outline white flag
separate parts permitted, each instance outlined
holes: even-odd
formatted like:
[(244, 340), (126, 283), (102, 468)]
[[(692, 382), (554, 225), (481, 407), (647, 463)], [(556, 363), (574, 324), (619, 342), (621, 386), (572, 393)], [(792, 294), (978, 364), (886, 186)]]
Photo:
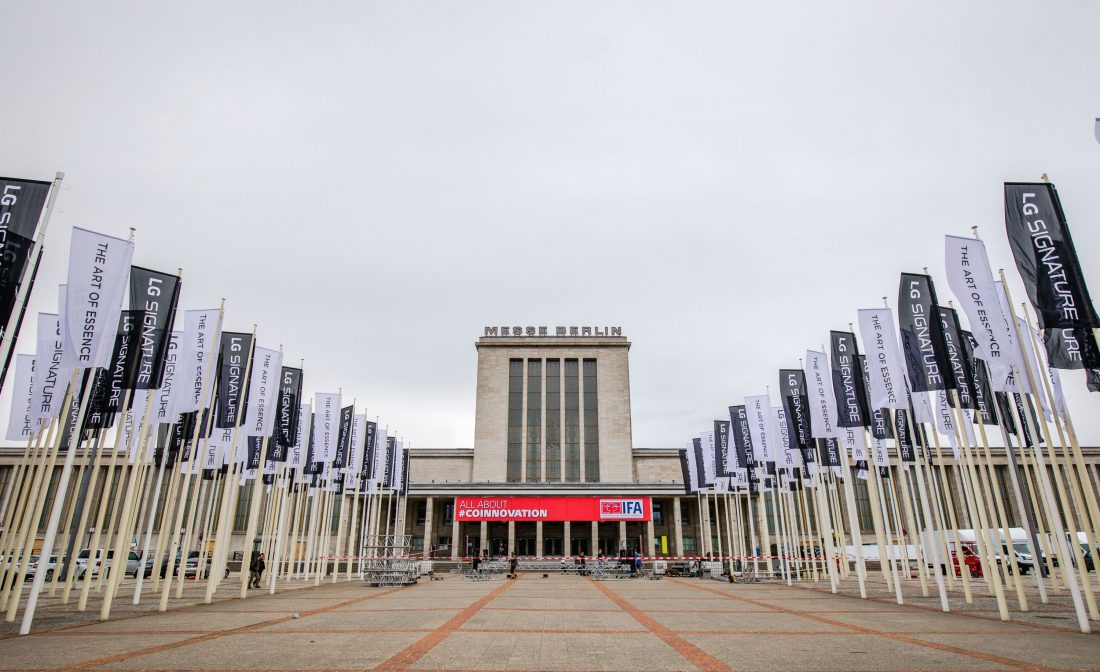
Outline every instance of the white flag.
[(811, 422), (811, 435), (815, 438), (839, 438), (835, 423), (837, 416), (837, 408), (828, 360), (825, 354), (817, 351), (807, 350), (804, 367)]
[(246, 413), (246, 436), (270, 436), (274, 430), (274, 422), (277, 411), (277, 404), (282, 354), (278, 351), (260, 347), (255, 347), (249, 385), (249, 394)]
[(122, 420), (122, 435), (117, 450), (126, 452), (128, 456), (128, 463), (133, 465), (136, 460), (140, 444), (140, 430), (149, 396), (154, 391), (148, 390), (135, 390), (132, 394), (132, 405), (124, 414)]
[(767, 463), (774, 463), (776, 459), (776, 450), (772, 443), (773, 434), (772, 427), (772, 417), (768, 395), (757, 395), (744, 398), (753, 443), (755, 459), (762, 464)]
[(328, 465), (335, 456), (341, 398), (340, 393), (315, 393), (314, 408), (315, 415), (314, 438), (315, 446), (314, 460)]
[[(1002, 389), (998, 389), (994, 381), (990, 382), (995, 391), (1016, 392), (1028, 392), (1026, 374), (1023, 368), (1024, 359), (1020, 347), (1019, 340), (1015, 338), (1015, 333), (1010, 321), (1013, 313), (1009, 305), (1002, 281), (995, 281), (995, 289), (1001, 310), (1008, 331), (1011, 335), (1011, 342), (1007, 341), (1005, 346), (1009, 352), (1009, 356), (1014, 368), (1013, 372), (1009, 376)], [(1026, 338), (1027, 331), (1021, 331), (1020, 336)]]
[(185, 310), (181, 361), (177, 375), (181, 392), (177, 409), (179, 413), (189, 413), (199, 410), (204, 379), (212, 354), (217, 347), (217, 328), (220, 309)]
[(47, 420), (57, 417), (60, 413), (72, 371), (62, 366), (63, 346), (57, 314), (40, 313), (38, 316), (37, 347), (35, 358), (35, 374), (32, 416), (34, 420)]
[(218, 469), (226, 462), (225, 458), (226, 452), (231, 445), (233, 429), (228, 428), (226, 429), (213, 429), (210, 437), (207, 443), (203, 457), (202, 468), (206, 470)]
[(852, 460), (859, 461), (867, 460), (867, 456), (866, 435), (863, 427), (857, 426), (858, 427), (838, 428), (841, 435), (840, 447), (845, 450)]
[(704, 482), (708, 485), (712, 485), (716, 482), (715, 455), (715, 443), (713, 431), (703, 431), (700, 436), (703, 459), (703, 464)]
[(865, 361), (870, 382), (870, 407), (874, 409), (884, 408), (899, 409), (907, 409), (907, 399), (897, 335), (892, 314), (889, 308), (862, 309), (858, 311), (858, 322), (866, 353)]
[(123, 297), (127, 284), (134, 247), (132, 242), (74, 227), (72, 232), (67, 282), (66, 303), (58, 309), (65, 311), (63, 340), (65, 345), (65, 365), (74, 368), (105, 367), (109, 364)]
[(288, 466), (300, 471), (308, 445), (310, 433), (310, 423), (312, 412), (311, 404), (305, 403), (299, 404), (299, 413), (294, 445), (291, 449), (288, 458), (289, 464)]
[(359, 442), (363, 441), (365, 433), (365, 427), (366, 419), (365, 414), (354, 414), (349, 443), (349, 452), (346, 462), (348, 466), (344, 470), (345, 474), (351, 475), (357, 477), (361, 471), (364, 457), (362, 447)]
[(781, 465), (787, 469), (793, 469), (798, 468), (801, 464), (801, 457), (797, 448), (791, 440), (790, 431), (790, 427), (787, 421), (785, 410), (781, 407), (772, 407), (773, 421), (776, 430), (776, 434), (779, 441)]
[(177, 374), (180, 355), (180, 343), (183, 335), (179, 332), (171, 332), (165, 359), (164, 372), (160, 387), (155, 393), (152, 412), (152, 417), (156, 423), (176, 423), (180, 414), (176, 410), (179, 394), (179, 389), (177, 384)]
[(986, 361), (990, 373), (991, 385), (995, 391), (1002, 391), (1011, 372), (1014, 339), (1010, 324), (1003, 313), (984, 244), (981, 240), (948, 235), (946, 239), (946, 272), (949, 285), (967, 316), (978, 345), (975, 349), (975, 356)]
[[(1028, 333), (1035, 333), (1022, 318), (1017, 317), (1018, 328), (1023, 342), (1025, 356), (1030, 366), (1030, 370), (1033, 376), (1041, 376), (1043, 371), (1046, 367), (1043, 361), (1037, 354), (1032, 341)], [(1052, 420), (1050, 404), (1045, 393), (1044, 383), (1041, 378), (1037, 378), (1034, 382), (1037, 396), (1044, 416), (1047, 421)]]
[(32, 407), (34, 396), (34, 374), (35, 356), (24, 354), (17, 355), (13, 393), (10, 410), (10, 415), (6, 435), (6, 439), (10, 441), (25, 441), (30, 439), (36, 431), (38, 424), (37, 420), (32, 418)]
[(1065, 407), (1065, 400), (1060, 375), (1056, 369), (1048, 366), (1047, 369), (1049, 375), (1054, 397), (1055, 410), (1060, 416), (1064, 418), (1066, 414)]

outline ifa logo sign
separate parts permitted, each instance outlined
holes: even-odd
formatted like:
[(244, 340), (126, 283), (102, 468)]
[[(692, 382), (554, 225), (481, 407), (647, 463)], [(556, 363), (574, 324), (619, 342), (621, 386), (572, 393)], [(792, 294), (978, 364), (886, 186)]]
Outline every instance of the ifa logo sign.
[(645, 516), (643, 502), (641, 499), (601, 499), (599, 503), (599, 513), (600, 519), (633, 520), (644, 520)]

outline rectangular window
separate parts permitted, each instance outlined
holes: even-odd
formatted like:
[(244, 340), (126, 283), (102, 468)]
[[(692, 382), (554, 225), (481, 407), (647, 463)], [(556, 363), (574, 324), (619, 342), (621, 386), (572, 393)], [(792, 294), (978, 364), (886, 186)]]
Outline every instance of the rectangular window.
[(508, 422), (508, 441), (506, 461), (506, 481), (511, 482), (520, 482), (522, 475), (522, 395), (523, 359), (511, 359), (509, 365)]
[(993, 466), (998, 481), (997, 485), (1003, 505), (1005, 516), (1010, 527), (1018, 525), (1015, 514), (1015, 508), (1010, 504), (1015, 500), (1011, 497), (1008, 485), (1008, 481), (1010, 477), (1007, 466)]
[(252, 483), (248, 483), (244, 486), (240, 486), (240, 492), (235, 513), (234, 524), (234, 532), (245, 532), (246, 529), (252, 493)]
[(683, 548), (686, 553), (695, 552), (695, 540), (693, 537), (689, 537), (685, 536), (683, 539)]
[(855, 474), (856, 470), (852, 468), (852, 480), (858, 518), (860, 527), (862, 531), (874, 530), (868, 491), (867, 481), (857, 478)]
[(427, 507), (427, 501), (421, 501), (416, 503), (416, 525), (422, 527), (426, 525)]
[(655, 525), (663, 525), (663, 503), (654, 501), (652, 504), (652, 516)]
[(681, 526), (691, 526), (691, 518), (690, 503), (682, 502), (681, 507)]
[(599, 482), (599, 439), (597, 393), (597, 365), (595, 359), (584, 359), (583, 364), (584, 427), (585, 447), (585, 480), (589, 482)]
[(579, 362), (575, 359), (565, 359), (564, 363), (565, 395), (565, 473), (564, 480), (568, 482), (576, 482), (580, 480), (580, 443), (579, 388)]
[(561, 412), (560, 361), (556, 359), (548, 359), (546, 363), (546, 446), (545, 454), (546, 464), (546, 480), (552, 482), (561, 482)]
[(526, 481), (531, 482), (541, 481), (542, 441), (542, 361), (538, 359), (528, 359), (527, 393), (527, 444)]
[(443, 520), (443, 524), (449, 525), (453, 525), (454, 507), (454, 503), (452, 502), (450, 503), (445, 503), (442, 510)]
[(330, 532), (333, 534), (337, 534), (339, 529), (343, 498), (341, 497), (333, 497), (332, 500), (330, 524)]

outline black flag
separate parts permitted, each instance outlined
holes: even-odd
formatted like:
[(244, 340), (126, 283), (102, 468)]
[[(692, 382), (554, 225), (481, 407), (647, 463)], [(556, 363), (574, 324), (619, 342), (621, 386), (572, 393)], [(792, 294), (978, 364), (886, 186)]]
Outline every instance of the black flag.
[(338, 469), (343, 469), (347, 467), (347, 457), (349, 454), (351, 433), (354, 413), (354, 406), (350, 405), (340, 410), (339, 424), (338, 427), (336, 451), (332, 464), (333, 468)]
[(779, 373), (780, 392), (786, 418), (790, 428), (790, 437), (800, 452), (804, 465), (813, 462), (812, 455), (811, 421), (808, 412), (808, 399), (805, 381), (805, 373), (801, 370), (781, 369)]
[(1031, 302), (1036, 309), (1041, 329), (1071, 329), (1100, 327), (1100, 322), (1094, 309), (1061, 204), (1053, 183), (1004, 183), (1006, 229), (1015, 261)]
[(301, 408), (301, 369), (288, 366), (283, 366), (283, 373), (279, 375), (278, 396), (278, 421), (275, 426), (275, 436), (278, 447), (284, 449), (281, 454), (286, 455), (286, 451), (294, 447), (294, 443), (298, 435), (298, 415)]
[(242, 397), (248, 363), (253, 351), (253, 334), (237, 332), (222, 332), (221, 337), (218, 367), (218, 384), (216, 428), (227, 429), (236, 427), (243, 418), (248, 397)]
[(141, 311), (138, 326), (138, 334), (135, 340), (139, 359), (136, 376), (136, 389), (157, 390), (161, 385), (180, 289), (180, 279), (176, 276), (135, 266), (131, 268), (130, 293), (131, 310)]
[[(965, 409), (976, 410), (977, 406), (972, 388), (971, 381), (973, 377), (971, 365), (966, 356), (965, 349), (962, 343), (961, 329), (956, 312), (950, 308), (938, 306), (938, 311), (945, 343), (951, 377), (957, 394), (961, 405)], [(954, 407), (954, 398), (948, 394), (948, 402)]]
[(1091, 369), (1100, 368), (1100, 353), (1093, 330), (1089, 328), (1061, 328), (1059, 329), (1048, 329), (1041, 332), (1042, 337), (1050, 366), (1057, 369)]
[[(0, 337), (12, 340), (12, 347), (9, 353), (9, 360), (15, 344), (23, 314), (14, 315), (20, 286), (25, 281), (33, 283), (41, 253), (34, 262), (34, 269), (29, 278), (25, 278), (36, 233), (52, 182), (6, 178), (0, 177)], [(9, 362), (3, 362), (5, 371)]]
[(982, 419), (982, 425), (994, 425), (998, 423), (988, 369), (985, 361), (975, 357), (974, 351), (977, 341), (970, 332), (964, 330), (960, 332), (966, 360), (970, 363), (971, 381), (975, 402)]
[(750, 492), (755, 492), (756, 477), (755, 468), (756, 464), (751, 436), (751, 428), (745, 405), (729, 406), (731, 422), (731, 433), (733, 437), (734, 447), (738, 465), (746, 470), (746, 476), (749, 486)]
[(694, 491), (691, 488), (691, 481), (686, 449), (681, 449), (679, 452), (679, 457), (685, 493), (686, 494), (690, 494)]
[(360, 474), (361, 482), (366, 482), (374, 477), (373, 471), (373, 467), (376, 456), (376, 440), (377, 424), (372, 421), (366, 421), (365, 426), (364, 458)]
[(862, 374), (859, 370), (857, 345), (853, 334), (849, 332), (830, 331), (831, 347), (831, 360), (833, 384), (838, 413), (837, 426), (846, 428), (867, 426), (869, 422), (866, 411), (867, 403)]
[(1100, 369), (1089, 369), (1087, 372), (1087, 387), (1090, 392), (1100, 392)]
[(921, 392), (954, 388), (954, 381), (950, 374), (950, 366), (947, 360), (942, 324), (937, 309), (938, 303), (931, 278), (927, 275), (902, 273), (900, 282), (898, 318), (902, 345), (901, 352), (906, 364), (913, 392)]
[(903, 462), (911, 463), (915, 461), (915, 453), (913, 439), (911, 432), (911, 427), (905, 410), (896, 410), (894, 417), (895, 430), (897, 438), (897, 444), (900, 455)]
[(718, 479), (728, 479), (732, 474), (727, 471), (726, 467), (730, 443), (729, 444), (730, 422), (725, 420), (715, 420), (713, 423), (715, 439), (715, 474)]

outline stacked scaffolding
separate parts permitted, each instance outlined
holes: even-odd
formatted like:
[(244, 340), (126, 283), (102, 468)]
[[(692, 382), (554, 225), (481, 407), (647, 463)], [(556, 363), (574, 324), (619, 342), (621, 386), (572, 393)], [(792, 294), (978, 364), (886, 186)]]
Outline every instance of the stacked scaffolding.
[(364, 582), (372, 586), (385, 587), (397, 587), (416, 584), (421, 574), (421, 559), (411, 556), (411, 535), (377, 535), (366, 538), (363, 548), (360, 574)]

